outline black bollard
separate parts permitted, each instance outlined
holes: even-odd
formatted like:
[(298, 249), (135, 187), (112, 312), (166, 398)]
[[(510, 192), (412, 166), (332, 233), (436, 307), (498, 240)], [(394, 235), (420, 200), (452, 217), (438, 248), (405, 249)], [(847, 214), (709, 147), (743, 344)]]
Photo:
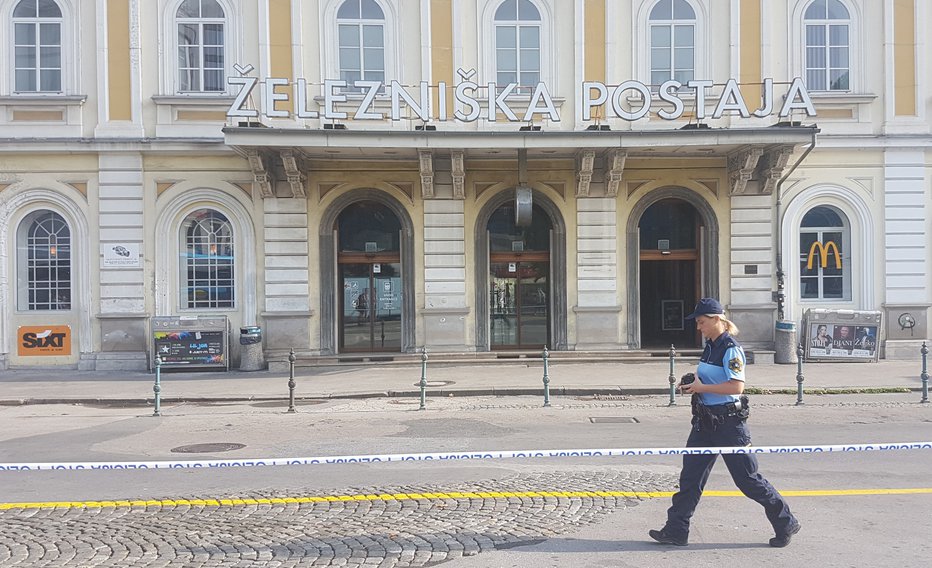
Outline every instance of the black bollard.
[(797, 345), (796, 353), (798, 358), (797, 365), (797, 374), (796, 378), (797, 382), (797, 398), (796, 405), (803, 405), (803, 383), (804, 379), (803, 372), (803, 361), (804, 349), (801, 342)]
[(295, 365), (296, 357), (294, 349), (292, 347), (288, 356), (289, 364), (289, 379), (288, 383), (289, 391), (289, 406), (287, 412), (293, 413), (296, 412), (294, 390), (296, 385), (295, 380)]
[(922, 371), (920, 376), (922, 388), (922, 397), (920, 403), (929, 403), (928, 392), (928, 382), (929, 376), (927, 370), (927, 355), (929, 351), (926, 342), (923, 342), (921, 349), (922, 361)]
[(669, 355), (669, 377), (668, 377), (670, 392), (670, 398), (668, 406), (672, 406), (676, 405), (676, 390), (675, 386), (676, 380), (674, 370), (674, 363), (676, 354), (675, 347), (672, 343), (671, 345)]

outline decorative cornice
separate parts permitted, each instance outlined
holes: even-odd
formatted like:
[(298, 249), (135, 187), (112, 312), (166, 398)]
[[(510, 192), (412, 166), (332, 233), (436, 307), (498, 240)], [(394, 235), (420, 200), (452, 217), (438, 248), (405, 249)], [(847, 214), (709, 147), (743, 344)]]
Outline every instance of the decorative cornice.
[(778, 181), (783, 174), (790, 157), (794, 151), (794, 146), (790, 145), (782, 145), (766, 149), (758, 165), (758, 176), (761, 181), (761, 190), (762, 194), (768, 195), (772, 194)]
[(421, 183), (422, 197), (426, 199), (434, 197), (434, 179), (433, 152), (426, 150), (418, 150), (419, 164), (419, 170)]
[(451, 150), (451, 170), (453, 182), (453, 193), (455, 199), (465, 199), (465, 171), (464, 156), (465, 154), (463, 150)]
[(285, 149), (280, 151), (280, 155), (283, 165), (287, 180), (292, 192), (292, 196), (296, 198), (306, 198), (306, 186), (307, 176), (302, 172), (303, 160), (300, 165), (293, 149)]
[(744, 194), (748, 181), (750, 181), (763, 151), (760, 147), (748, 147), (728, 155), (727, 166), (731, 195)]
[(271, 175), (266, 166), (265, 160), (256, 148), (250, 148), (246, 150), (246, 156), (254, 177), (254, 181), (258, 186), (260, 194), (263, 198), (274, 197)]
[(614, 197), (618, 195), (618, 191), (623, 175), (627, 154), (624, 150), (617, 149), (609, 151), (607, 167), (607, 175), (606, 194), (610, 197)]
[(595, 150), (588, 149), (577, 152), (577, 182), (576, 197), (588, 197), (593, 173), (595, 156)]

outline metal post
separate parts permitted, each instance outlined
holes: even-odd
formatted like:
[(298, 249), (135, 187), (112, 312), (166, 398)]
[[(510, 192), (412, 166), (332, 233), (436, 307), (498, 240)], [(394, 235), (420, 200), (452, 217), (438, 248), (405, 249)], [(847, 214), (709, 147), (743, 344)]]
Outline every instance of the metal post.
[(288, 383), (289, 391), (289, 407), (287, 412), (293, 413), (296, 412), (295, 405), (295, 399), (294, 390), (296, 385), (295, 380), (295, 365), (296, 357), (294, 348), (291, 348), (288, 358), (289, 362), (289, 379)]
[(548, 370), (549, 353), (546, 344), (543, 349), (543, 373), (544, 395), (544, 407), (551, 407), (550, 399), (549, 386), (550, 380)]
[(804, 349), (801, 341), (797, 346), (796, 352), (797, 356), (797, 398), (796, 405), (803, 405), (803, 381), (804, 383), (803, 367)]
[(421, 368), (421, 375), (419, 384), (420, 390), (420, 405), (419, 410), (426, 410), (426, 389), (427, 385), (426, 370), (428, 357), (426, 351), (426, 346), (422, 347)]
[(669, 355), (669, 375), (668, 379), (670, 387), (670, 400), (668, 406), (672, 406), (676, 405), (675, 394), (675, 385), (676, 381), (674, 369), (674, 363), (676, 354), (675, 347), (672, 343), (671, 345)]
[(156, 355), (155, 362), (155, 382), (153, 387), (154, 395), (154, 411), (153, 416), (161, 416), (160, 405), (160, 394), (161, 392), (160, 377), (162, 361), (159, 355)]
[(921, 403), (929, 403), (928, 392), (928, 382), (929, 376), (927, 370), (927, 356), (930, 350), (924, 341), (921, 348), (922, 360), (922, 370), (921, 374), (922, 396)]

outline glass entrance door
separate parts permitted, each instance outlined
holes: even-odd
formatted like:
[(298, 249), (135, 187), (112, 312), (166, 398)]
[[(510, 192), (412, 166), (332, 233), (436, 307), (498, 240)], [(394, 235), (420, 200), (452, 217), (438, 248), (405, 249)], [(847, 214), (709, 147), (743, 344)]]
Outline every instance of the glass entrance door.
[(341, 351), (353, 351), (374, 352), (401, 351), (401, 265), (396, 262), (355, 262), (340, 264), (340, 281), (343, 288), (340, 324)]
[(549, 298), (550, 288), (549, 261), (530, 261), (517, 258), (497, 258), (493, 257), (490, 269), (490, 345), (492, 349), (539, 349), (545, 345), (549, 345), (550, 337), (550, 319)]

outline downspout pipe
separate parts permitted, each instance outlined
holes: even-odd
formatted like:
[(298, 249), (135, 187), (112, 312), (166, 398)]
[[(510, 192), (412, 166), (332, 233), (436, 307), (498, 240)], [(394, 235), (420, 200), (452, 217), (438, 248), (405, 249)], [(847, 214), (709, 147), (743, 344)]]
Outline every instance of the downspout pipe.
[(776, 296), (778, 321), (783, 321), (785, 317), (785, 274), (783, 270), (782, 229), (783, 224), (782, 213), (782, 187), (784, 183), (816, 146), (816, 136), (819, 130), (815, 127), (812, 131), (810, 144), (803, 153), (790, 168), (778, 181), (775, 187), (776, 199), (776, 232), (775, 237), (776, 243), (777, 285)]

